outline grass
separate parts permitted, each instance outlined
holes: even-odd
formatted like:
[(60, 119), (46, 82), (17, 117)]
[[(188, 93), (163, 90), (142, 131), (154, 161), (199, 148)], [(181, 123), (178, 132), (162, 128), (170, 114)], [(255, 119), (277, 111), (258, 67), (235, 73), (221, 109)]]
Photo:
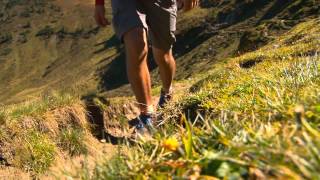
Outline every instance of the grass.
[(76, 156), (87, 153), (87, 148), (85, 144), (85, 138), (87, 127), (83, 119), (85, 118), (85, 113), (82, 105), (78, 97), (66, 93), (54, 92), (43, 96), (35, 100), (14, 105), (1, 107), (0, 114), (0, 144), (5, 153), (3, 158), (14, 166), (29, 172), (36, 177), (48, 171), (55, 159), (60, 149), (68, 152), (72, 156)]
[(48, 170), (48, 169), (53, 161), (54, 161), (56, 153), (56, 147), (54, 143), (45, 135), (35, 131), (31, 131), (26, 134), (26, 136), (21, 138), (21, 144), (17, 147), (16, 152), (15, 161), (15, 165), (24, 169), (27, 171), (31, 171), (35, 173), (43, 173)]
[[(94, 173), (93, 179), (107, 179), (114, 180), (119, 179), (120, 176), (123, 179), (129, 178), (129, 175), (128, 177), (127, 173), (130, 169), (128, 167), (124, 156), (118, 153), (118, 155), (109, 160), (104, 163), (99, 165), (95, 168)], [(114, 164), (117, 164), (117, 166), (114, 166)]]
[(64, 150), (69, 152), (70, 155), (73, 156), (84, 154), (87, 154), (88, 151), (86, 145), (84, 144), (85, 142), (85, 134), (83, 130), (84, 129), (76, 128), (66, 128), (61, 131), (60, 138), (59, 146)]
[[(95, 178), (100, 179), (105, 178), (99, 174), (113, 174), (119, 179), (217, 179), (318, 179), (320, 170), (320, 147), (319, 138), (320, 108), (319, 85), (320, 57), (317, 53), (319, 45), (320, 32), (318, 20), (311, 20), (296, 27), (285, 35), (277, 39), (272, 43), (254, 52), (248, 53), (238, 57), (229, 59), (224, 63), (217, 64), (206, 76), (191, 87), (188, 93), (183, 95), (174, 105), (163, 110), (163, 119), (166, 123), (152, 141), (141, 143), (130, 148), (126, 154), (122, 154), (114, 157), (115, 161), (107, 162), (98, 165), (100, 171), (95, 173)], [(240, 63), (257, 59), (261, 61), (248, 68), (241, 68)]]
[[(6, 44), (6, 48), (1, 48), (0, 55), (2, 54), (4, 60), (0, 68), (0, 99), (2, 103), (9, 104), (23, 101), (35, 96), (48, 89), (54, 89), (77, 88), (78, 92), (84, 95), (96, 90), (97, 86), (103, 84), (104, 74), (113, 74), (113, 71), (109, 72), (108, 67), (115, 63), (109, 63), (117, 54), (119, 44), (114, 36), (110, 25), (105, 30), (95, 28), (95, 22), (91, 19), (92, 9), (87, 7), (88, 3), (82, 3), (69, 9), (69, 3), (60, 2), (56, 5), (49, 2), (39, 4), (36, 0), (29, 3), (22, 3), (18, 6), (10, 5), (12, 1), (3, 3), (3, 7), (9, 7), (4, 14), (23, 11), (16, 16), (8, 16), (8, 22), (14, 21), (25, 28), (21, 28), (7, 22), (1, 28), (1, 32), (10, 32), (13, 37), (25, 36), (27, 42), (23, 43), (16, 41)], [(201, 72), (207, 67), (207, 63), (211, 63), (233, 54), (237, 51), (237, 45), (242, 33), (237, 33), (240, 28), (244, 31), (254, 31), (265, 32), (255, 27), (266, 23), (257, 21), (263, 19), (262, 14), (270, 14), (264, 10), (260, 12), (253, 22), (220, 30), (219, 35), (215, 35), (215, 21), (222, 14), (232, 17), (229, 11), (235, 7), (238, 2), (234, 0), (221, 4), (209, 1), (201, 2), (207, 8), (198, 8), (188, 13), (179, 13), (178, 23), (179, 47), (177, 52), (180, 60), (177, 61), (180, 69), (177, 73), (181, 80), (193, 74)], [(286, 24), (286, 16), (290, 16), (286, 9), (282, 12), (278, 11), (270, 24), (275, 25), (282, 22)], [(20, 17), (19, 14), (23, 15), (29, 8), (36, 8), (38, 12), (28, 12), (30, 17)], [(110, 2), (106, 3), (108, 19), (111, 19), (111, 13)], [(304, 3), (306, 7), (315, 7), (315, 4)], [(124, 94), (120, 88), (115, 94)], [(215, 60), (205, 61), (213, 55)], [(75, 40), (76, 44), (70, 45), (70, 41)], [(304, 13), (299, 11), (306, 8), (300, 8), (297, 14)], [(36, 22), (30, 26), (27, 22)], [(43, 36), (49, 38), (40, 38), (37, 34)], [(227, 37), (220, 39), (221, 35)], [(73, 0), (71, 4), (78, 2)], [(311, 14), (307, 10), (306, 15)], [(212, 36), (210, 41), (206, 40)]]
[(53, 93), (45, 95), (44, 95), (40, 98), (36, 100), (28, 101), (19, 104), (8, 106), (6, 106), (6, 110), (3, 110), (1, 114), (3, 118), (11, 119), (20, 119), (24, 117), (41, 117), (44, 113), (54, 109), (64, 107), (75, 103), (78, 99), (78, 98), (66, 93), (53, 92)]
[(0, 111), (0, 126), (5, 124), (6, 122), (5, 117), (7, 116), (6, 113), (5, 109), (3, 108), (1, 108)]
[[(138, 142), (134, 146), (130, 145), (119, 146), (119, 153), (111, 159), (98, 164), (92, 174), (87, 165), (78, 175), (84, 179), (227, 179), (318, 179), (320, 168), (320, 160), (319, 125), (320, 121), (319, 72), (319, 20), (312, 20), (301, 24), (283, 36), (275, 39), (272, 43), (256, 51), (233, 58), (222, 60), (208, 71), (199, 74), (191, 80), (179, 81), (181, 87), (193, 86), (186, 92), (178, 92), (181, 98), (161, 111), (163, 123), (153, 140), (146, 142)], [(32, 101), (0, 108), (0, 145), (11, 154), (3, 158), (13, 159), (13, 165), (37, 175), (47, 172), (60, 149), (68, 152), (71, 157), (89, 153), (86, 144), (86, 113), (77, 97), (63, 93), (51, 93)], [(104, 61), (96, 57), (82, 65), (83, 69), (75, 65), (81, 63), (71, 62), (64, 66), (74, 68), (57, 72), (65, 76), (66, 72), (71, 73), (60, 81), (64, 85), (94, 71), (86, 68)], [(43, 76), (49, 80), (55, 79), (53, 72), (60, 64), (60, 60), (49, 64), (45, 63), (41, 65), (47, 70)], [(199, 54), (207, 52), (206, 45), (196, 47), (191, 54), (185, 54), (191, 59), (197, 59)], [(115, 102), (110, 101), (105, 104), (98, 98), (93, 101), (105, 111)], [(24, 85), (15, 81), (16, 88), (5, 96), (14, 95), (24, 89)], [(113, 117), (120, 120), (120, 127), (126, 123), (124, 116)], [(199, 17), (207, 16), (207, 11), (198, 9)], [(193, 21), (192, 14), (186, 14), (185, 21)], [(160, 88), (156, 86), (151, 93), (159, 94)], [(197, 68), (193, 66), (184, 73)], [(38, 56), (49, 60), (46, 55)], [(25, 59), (37, 60), (26, 56)], [(128, 97), (119, 98), (120, 102)], [(109, 56), (115, 52), (109, 53), (103, 54)], [(102, 34), (111, 35), (109, 31)], [(102, 43), (100, 47), (109, 45)], [(194, 79), (200, 80), (193, 84)], [(70, 74), (76, 78), (69, 78)], [(28, 94), (27, 90), (22, 95)]]

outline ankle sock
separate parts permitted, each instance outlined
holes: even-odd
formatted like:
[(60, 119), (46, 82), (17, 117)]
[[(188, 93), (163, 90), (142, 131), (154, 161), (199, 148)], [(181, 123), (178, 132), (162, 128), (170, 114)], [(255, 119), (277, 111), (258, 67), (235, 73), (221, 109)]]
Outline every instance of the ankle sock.
[(143, 108), (141, 108), (140, 112), (141, 110), (141, 114), (146, 115), (150, 115), (154, 114), (154, 109), (153, 105), (149, 105), (151, 106), (147, 106)]
[(163, 88), (161, 90), (161, 94), (165, 95), (169, 95), (172, 94), (173, 89), (172, 86), (167, 90)]

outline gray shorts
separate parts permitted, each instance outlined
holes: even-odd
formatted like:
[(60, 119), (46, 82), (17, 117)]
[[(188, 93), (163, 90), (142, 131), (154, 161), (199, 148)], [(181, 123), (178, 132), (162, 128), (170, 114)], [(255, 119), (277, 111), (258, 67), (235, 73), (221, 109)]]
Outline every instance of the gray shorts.
[(136, 27), (141, 27), (146, 29), (151, 40), (152, 45), (157, 48), (164, 50), (169, 50), (172, 46), (176, 39), (174, 33), (176, 29), (177, 5), (176, 0), (111, 0), (112, 5), (113, 23), (115, 32), (120, 39), (122, 40), (125, 33), (132, 29)]

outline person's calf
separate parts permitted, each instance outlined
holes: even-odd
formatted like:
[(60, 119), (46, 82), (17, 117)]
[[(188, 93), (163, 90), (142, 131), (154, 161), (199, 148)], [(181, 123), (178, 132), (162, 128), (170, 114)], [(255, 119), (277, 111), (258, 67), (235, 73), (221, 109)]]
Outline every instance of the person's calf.
[(142, 113), (149, 111), (148, 107), (152, 106), (151, 89), (151, 83), (150, 76), (147, 64), (147, 55), (148, 51), (147, 44), (147, 39), (145, 30), (142, 28), (136, 28), (131, 30), (124, 35), (124, 41), (126, 50), (127, 64), (127, 70), (128, 78), (139, 105), (140, 109)]
[(159, 67), (160, 76), (162, 81), (162, 87), (160, 97), (158, 104), (158, 107), (163, 108), (165, 104), (167, 104), (172, 98), (172, 84), (176, 69), (176, 64), (174, 58), (172, 54), (172, 50), (171, 49), (166, 51), (157, 48), (153, 48), (153, 54), (157, 63)]

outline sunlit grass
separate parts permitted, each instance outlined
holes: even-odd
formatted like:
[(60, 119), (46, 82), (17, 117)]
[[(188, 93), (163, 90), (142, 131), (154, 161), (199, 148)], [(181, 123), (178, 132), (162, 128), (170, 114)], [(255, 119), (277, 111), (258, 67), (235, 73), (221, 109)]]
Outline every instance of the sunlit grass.
[(19, 145), (16, 145), (16, 154), (14, 162), (16, 166), (20, 167), (28, 171), (30, 171), (36, 173), (44, 173), (50, 166), (53, 161), (54, 161), (56, 152), (56, 147), (52, 141), (45, 135), (35, 131), (29, 131), (25, 136), (21, 138), (20, 143)]
[[(76, 176), (85, 179), (222, 179), (317, 179), (320, 171), (320, 132), (320, 85), (319, 26), (317, 21), (311, 21), (298, 26), (287, 34), (259, 50), (229, 59), (224, 63), (216, 64), (212, 70), (195, 78), (200, 80), (196, 82), (188, 80), (177, 82), (181, 84), (193, 84), (190, 89), (182, 92), (177, 92), (180, 96), (177, 101), (170, 104), (164, 109), (159, 110), (160, 118), (159, 130), (150, 141), (131, 144), (127, 142), (118, 146), (118, 153), (110, 159), (98, 164), (92, 173), (84, 164), (82, 171)], [(4, 143), (10, 151), (14, 166), (18, 167), (37, 175), (44, 173), (48, 170), (54, 161), (59, 148), (73, 157), (89, 153), (86, 144), (86, 113), (82, 105), (76, 106), (79, 101), (79, 97), (63, 93), (53, 93), (41, 97), (36, 100), (0, 108), (0, 148)], [(124, 97), (108, 101), (98, 97), (93, 99), (93, 103), (103, 110), (108, 110), (109, 106), (128, 98)], [(127, 121), (126, 116), (114, 117), (121, 127), (125, 128)], [(160, 87), (154, 87), (152, 94), (157, 95), (160, 91)]]
[(88, 152), (87, 148), (85, 144), (85, 133), (82, 129), (78, 128), (66, 128), (62, 130), (60, 134), (60, 139), (58, 144), (62, 149), (66, 151), (72, 156), (80, 155), (81, 154), (85, 154)]
[[(315, 20), (299, 25), (287, 34), (259, 50), (233, 59), (229, 59), (228, 63), (216, 65), (215, 69), (209, 72), (206, 77), (194, 84), (190, 89), (179, 101), (162, 111), (163, 124), (160, 128), (160, 133), (156, 135), (154, 140), (140, 144), (130, 149), (128, 153), (115, 158), (124, 165), (123, 169), (117, 169), (117, 162), (99, 165), (99, 172), (107, 173), (112, 169), (118, 178), (185, 179), (249, 179), (253, 178), (264, 179), (318, 179), (320, 170), (320, 146), (319, 139), (320, 107), (319, 54), (319, 26)], [(241, 68), (240, 63), (254, 60), (258, 62), (247, 68)]]
[(59, 93), (54, 93), (49, 95), (44, 95), (38, 100), (26, 102), (22, 104), (14, 105), (7, 111), (9, 111), (8, 116), (11, 118), (16, 119), (21, 118), (27, 116), (40, 116), (44, 114), (46, 112), (55, 108), (66, 106), (71, 104), (78, 100), (74, 97), (69, 94)]
[[(81, 104), (78, 108), (77, 106), (80, 102), (78, 97), (64, 93), (54, 92), (43, 96), (35, 100), (8, 106), (2, 106), (0, 109), (0, 146), (7, 152), (3, 158), (14, 166), (29, 172), (36, 177), (41, 174), (45, 173), (50, 168), (56, 157), (58, 147), (70, 153), (70, 156), (84, 154), (87, 152), (84, 139), (85, 132), (87, 127), (81, 122)], [(73, 124), (68, 125), (69, 129), (65, 131), (62, 127), (66, 126), (67, 122), (73, 121)], [(58, 119), (64, 112), (64, 119)], [(82, 127), (82, 129), (78, 131), (78, 129), (72, 126)], [(67, 107), (74, 107), (74, 111), (70, 108)], [(75, 112), (79, 114), (70, 114)], [(51, 111), (51, 115), (47, 113)]]

